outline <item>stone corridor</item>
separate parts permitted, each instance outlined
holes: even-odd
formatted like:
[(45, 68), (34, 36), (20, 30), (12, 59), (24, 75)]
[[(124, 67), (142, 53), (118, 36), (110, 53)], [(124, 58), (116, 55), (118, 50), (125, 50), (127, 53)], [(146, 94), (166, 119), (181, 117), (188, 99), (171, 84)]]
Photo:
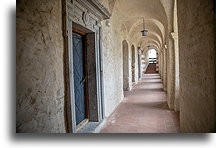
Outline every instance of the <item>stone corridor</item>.
[(179, 133), (179, 115), (178, 113), (168, 109), (167, 100), (166, 102), (167, 95), (163, 90), (163, 86), (161, 82), (160, 76), (157, 74), (145, 74), (142, 80), (135, 85), (131, 91), (125, 92), (125, 97), (121, 104), (117, 107), (115, 111), (108, 117), (107, 121), (100, 131), (102, 133)]

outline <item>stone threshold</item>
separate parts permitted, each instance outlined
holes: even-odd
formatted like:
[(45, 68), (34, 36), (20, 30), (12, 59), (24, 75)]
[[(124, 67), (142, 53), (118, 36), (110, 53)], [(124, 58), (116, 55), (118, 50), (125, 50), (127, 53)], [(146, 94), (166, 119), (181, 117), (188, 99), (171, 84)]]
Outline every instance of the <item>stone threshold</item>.
[(80, 134), (78, 133), (83, 134), (88, 134), (95, 133), (99, 133), (102, 128), (106, 122), (106, 119), (105, 119), (100, 122), (89, 122), (81, 129), (76, 133)]

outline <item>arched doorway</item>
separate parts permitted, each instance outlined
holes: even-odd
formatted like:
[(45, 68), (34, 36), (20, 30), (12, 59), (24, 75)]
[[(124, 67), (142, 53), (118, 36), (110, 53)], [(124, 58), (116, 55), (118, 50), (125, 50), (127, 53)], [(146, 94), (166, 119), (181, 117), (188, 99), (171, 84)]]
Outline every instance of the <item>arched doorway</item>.
[(124, 91), (128, 91), (129, 89), (129, 55), (128, 44), (126, 40), (125, 39), (122, 43), (123, 51), (123, 89)]
[(135, 54), (135, 48), (133, 44), (132, 47), (132, 62), (131, 66), (133, 67), (131, 67), (132, 73), (132, 84), (136, 83), (135, 82), (135, 75), (136, 77), (135, 73), (136, 67), (135, 68), (136, 63), (135, 60), (136, 62), (135, 57), (136, 52)]
[(148, 49), (148, 51), (146, 53), (147, 68), (145, 72), (145, 74), (154, 74), (158, 73), (158, 54), (156, 50), (154, 49)]
[(156, 64), (157, 54), (157, 53), (155, 49), (152, 49), (148, 51), (149, 57), (149, 63), (152, 64)]

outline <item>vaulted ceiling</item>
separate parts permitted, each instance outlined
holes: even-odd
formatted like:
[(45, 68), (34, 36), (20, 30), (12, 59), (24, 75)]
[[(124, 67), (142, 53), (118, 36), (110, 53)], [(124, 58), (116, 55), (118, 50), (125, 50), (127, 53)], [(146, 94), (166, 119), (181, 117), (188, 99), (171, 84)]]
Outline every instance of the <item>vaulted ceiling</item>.
[[(121, 18), (121, 22), (126, 30), (131, 41), (135, 41), (137, 45), (141, 45), (142, 49), (150, 45), (151, 46), (160, 50), (166, 42), (166, 36), (168, 29), (168, 21), (166, 13), (164, 6), (161, 1), (164, 1), (162, 0), (109, 0), (110, 7), (113, 9), (114, 5), (117, 5), (120, 18)], [(147, 30), (149, 31), (147, 36), (145, 37), (142, 36), (140, 31), (143, 30), (143, 19), (144, 17), (146, 23), (145, 24)]]

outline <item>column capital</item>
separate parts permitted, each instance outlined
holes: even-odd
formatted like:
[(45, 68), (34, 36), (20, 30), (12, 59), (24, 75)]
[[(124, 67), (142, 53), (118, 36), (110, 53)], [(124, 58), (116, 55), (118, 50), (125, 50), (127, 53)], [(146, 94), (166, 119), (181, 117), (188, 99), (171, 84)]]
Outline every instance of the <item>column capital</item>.
[(167, 50), (167, 45), (165, 44), (163, 49), (164, 51)]
[(175, 40), (179, 39), (178, 38), (178, 34), (176, 32), (172, 32), (171, 35), (171, 37)]

